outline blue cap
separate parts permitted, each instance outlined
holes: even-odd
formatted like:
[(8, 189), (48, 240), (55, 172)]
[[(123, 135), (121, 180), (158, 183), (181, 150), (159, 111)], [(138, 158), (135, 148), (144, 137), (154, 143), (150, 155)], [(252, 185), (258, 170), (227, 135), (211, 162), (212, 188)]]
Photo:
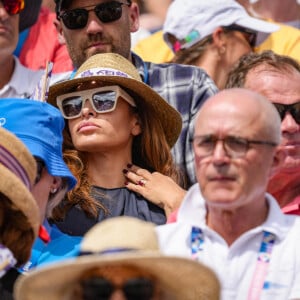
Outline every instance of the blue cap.
[(38, 157), (44, 161), (48, 172), (53, 176), (65, 177), (68, 181), (68, 190), (72, 189), (76, 184), (76, 180), (70, 171), (63, 159), (62, 150), (62, 144), (63, 138), (62, 134), (64, 127), (64, 120), (59, 110), (50, 104), (33, 100), (19, 99), (0, 99), (0, 126), (15, 134), (27, 147), (33, 156)]

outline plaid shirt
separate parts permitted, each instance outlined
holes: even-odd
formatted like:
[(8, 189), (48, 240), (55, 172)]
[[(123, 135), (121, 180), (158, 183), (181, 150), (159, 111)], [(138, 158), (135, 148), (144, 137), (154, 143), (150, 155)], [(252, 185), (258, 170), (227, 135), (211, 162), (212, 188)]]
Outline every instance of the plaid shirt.
[(194, 166), (194, 157), (192, 147), (190, 140), (193, 136), (195, 116), (201, 106), (206, 100), (217, 92), (217, 88), (211, 78), (207, 75), (205, 71), (197, 67), (177, 64), (156, 64), (148, 62), (144, 62), (140, 57), (133, 53), (133, 62), (142, 77), (144, 82), (149, 85), (171, 105), (179, 111), (182, 117), (183, 122), (183, 126), (181, 134), (172, 151), (175, 163), (184, 171), (187, 176), (189, 186), (196, 182), (196, 178)]

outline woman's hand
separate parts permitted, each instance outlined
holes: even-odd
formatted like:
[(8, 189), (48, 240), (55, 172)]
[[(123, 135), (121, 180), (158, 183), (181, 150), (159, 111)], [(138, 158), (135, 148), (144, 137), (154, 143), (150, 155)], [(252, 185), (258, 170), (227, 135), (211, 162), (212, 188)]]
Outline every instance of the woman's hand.
[(149, 201), (155, 204), (164, 209), (167, 217), (168, 217), (170, 213), (174, 211), (179, 207), (186, 192), (186, 191), (179, 186), (176, 182), (169, 177), (158, 172), (150, 173), (148, 170), (140, 168), (134, 165), (128, 165), (126, 170), (124, 168), (123, 172), (128, 181), (125, 184), (128, 189), (135, 192), (140, 194)]

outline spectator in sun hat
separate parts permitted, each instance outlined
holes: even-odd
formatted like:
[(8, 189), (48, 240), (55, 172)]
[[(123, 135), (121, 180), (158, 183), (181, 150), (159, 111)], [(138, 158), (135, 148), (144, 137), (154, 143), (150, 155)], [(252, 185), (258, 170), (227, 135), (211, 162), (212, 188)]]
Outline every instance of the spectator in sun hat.
[[(64, 232), (75, 235), (83, 235), (90, 227), (106, 218), (124, 215), (132, 216), (159, 224), (165, 223), (167, 215), (178, 206), (182, 198), (182, 190), (175, 182), (179, 183), (181, 178), (176, 166), (173, 162), (170, 150), (177, 140), (181, 130), (182, 122), (180, 114), (149, 86), (143, 83), (137, 70), (128, 60), (118, 54), (110, 53), (93, 55), (77, 70), (74, 79), (64, 81), (50, 87), (48, 101), (60, 109), (66, 121), (64, 145), (64, 157), (69, 167), (78, 180), (78, 185), (70, 192), (57, 210), (56, 221), (57, 226)], [(175, 189), (171, 195), (160, 189), (160, 195), (151, 193), (151, 184), (152, 176), (156, 177), (157, 172), (175, 185)], [(135, 170), (136, 166), (143, 168), (140, 172), (130, 172)], [(60, 221), (60, 214), (65, 218)]]
[[(180, 112), (183, 120), (183, 127), (178, 140), (172, 149), (172, 155), (175, 162), (184, 174), (186, 178), (186, 186), (193, 184), (196, 180), (193, 162), (193, 154), (190, 142), (190, 135), (193, 129), (194, 119), (197, 110), (210, 96), (216, 93), (217, 89), (215, 85), (209, 77), (202, 69), (192, 66), (173, 64), (158, 65), (148, 61), (144, 61), (131, 50), (131, 33), (138, 31), (140, 15), (137, 3), (130, 0), (122, 1), (90, 0), (89, 5), (91, 10), (86, 10), (86, 0), (55, 0), (58, 23), (57, 28), (60, 36), (66, 43), (75, 71), (90, 57), (95, 54), (112, 52), (120, 55), (129, 60), (137, 69), (144, 83), (150, 86), (173, 107)], [(71, 78), (68, 73), (65, 78)], [(159, 51), (156, 47), (154, 51)]]
[(19, 38), (19, 14), (23, 9), (25, 5), (25, 0), (18, 0), (14, 1), (4, 0), (0, 2), (0, 23), (2, 30), (6, 33), (0, 35), (0, 62), (1, 66), (0, 73), (0, 98), (12, 97), (25, 98), (29, 97), (33, 91), (35, 86), (39, 81), (44, 71), (34, 71), (27, 68), (22, 65), (17, 57), (13, 55), (15, 49)]
[(35, 200), (30, 191), (34, 183), (36, 176), (36, 165), (34, 159), (26, 147), (16, 136), (4, 129), (0, 127), (0, 174), (1, 178), (0, 183), (0, 275), (0, 299), (12, 299), (12, 287), (16, 278), (18, 273), (15, 268), (23, 264), (29, 259), (33, 243), (39, 232), (40, 222), (38, 207)]
[(73, 66), (65, 44), (60, 41), (57, 31), (55, 27), (56, 19), (56, 14), (43, 5), (41, 0), (25, 0), (25, 6), (23, 10), (20, 14), (20, 20), (19, 29), (20, 31), (18, 45), (14, 52), (14, 53), (19, 59), (22, 65), (33, 70), (41, 70), (45, 69), (48, 61), (50, 61), (54, 63), (52, 71), (54, 73), (72, 71)]
[(73, 259), (69, 259), (57, 264), (41, 268), (28, 274), (28, 276), (21, 277), (16, 284), (14, 294), (16, 300), (33, 300), (45, 297), (49, 300), (65, 300), (70, 299), (74, 300), (111, 299), (116, 296), (120, 299), (163, 300), (202, 300), (206, 299), (215, 300), (219, 299), (219, 292), (220, 288), (218, 280), (214, 273), (208, 268), (201, 264), (192, 260), (174, 256), (165, 256), (160, 252), (154, 224), (129, 217), (120, 217), (106, 220), (90, 229), (84, 237), (81, 246), (81, 255)]
[[(68, 168), (63, 159), (62, 152), (62, 133), (64, 126), (64, 120), (59, 110), (47, 103), (32, 100), (8, 99), (2, 99), (0, 102), (0, 116), (2, 127), (14, 133), (27, 147), (35, 159), (37, 166), (37, 176), (31, 190), (38, 204), (40, 212), (40, 221), (47, 230), (50, 235), (50, 243), (46, 246), (43, 240), (48, 238), (42, 235), (48, 232), (41, 232), (41, 239), (38, 239), (34, 245), (31, 259), (27, 264), (23, 266), (22, 271), (26, 271), (40, 264), (54, 260), (72, 251), (76, 252), (80, 238), (70, 237), (61, 233), (56, 226), (50, 226), (46, 219), (51, 217), (52, 209), (60, 203), (68, 190), (72, 189), (76, 185), (76, 180)], [(51, 249), (56, 249), (56, 256), (51, 254)]]
[(197, 1), (189, 0), (175, 0), (169, 7), (163, 29), (164, 35), (164, 39), (175, 54), (172, 62), (195, 65), (205, 69), (208, 74), (215, 82), (220, 89), (224, 88), (228, 72), (236, 61), (244, 54), (251, 52), (256, 45), (256, 36), (258, 32), (269, 33), (279, 30), (279, 26), (250, 16), (243, 7), (233, 0), (215, 0), (209, 1), (201, 0)]

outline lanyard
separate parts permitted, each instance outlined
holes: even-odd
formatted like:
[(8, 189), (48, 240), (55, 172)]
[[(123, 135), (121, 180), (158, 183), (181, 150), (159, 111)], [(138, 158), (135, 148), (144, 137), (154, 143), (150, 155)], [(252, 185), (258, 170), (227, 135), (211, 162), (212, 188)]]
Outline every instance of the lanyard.
[[(260, 295), (265, 283), (265, 278), (266, 278), (270, 261), (271, 255), (275, 241), (275, 235), (269, 232), (265, 231), (263, 233), (263, 237), (260, 248), (257, 258), (256, 265), (253, 278), (252, 279), (250, 287), (248, 294), (248, 300), (256, 300), (260, 299)], [(204, 236), (203, 232), (200, 228), (193, 226), (191, 234), (191, 252), (192, 258), (199, 261), (199, 259), (203, 250), (204, 240)]]

